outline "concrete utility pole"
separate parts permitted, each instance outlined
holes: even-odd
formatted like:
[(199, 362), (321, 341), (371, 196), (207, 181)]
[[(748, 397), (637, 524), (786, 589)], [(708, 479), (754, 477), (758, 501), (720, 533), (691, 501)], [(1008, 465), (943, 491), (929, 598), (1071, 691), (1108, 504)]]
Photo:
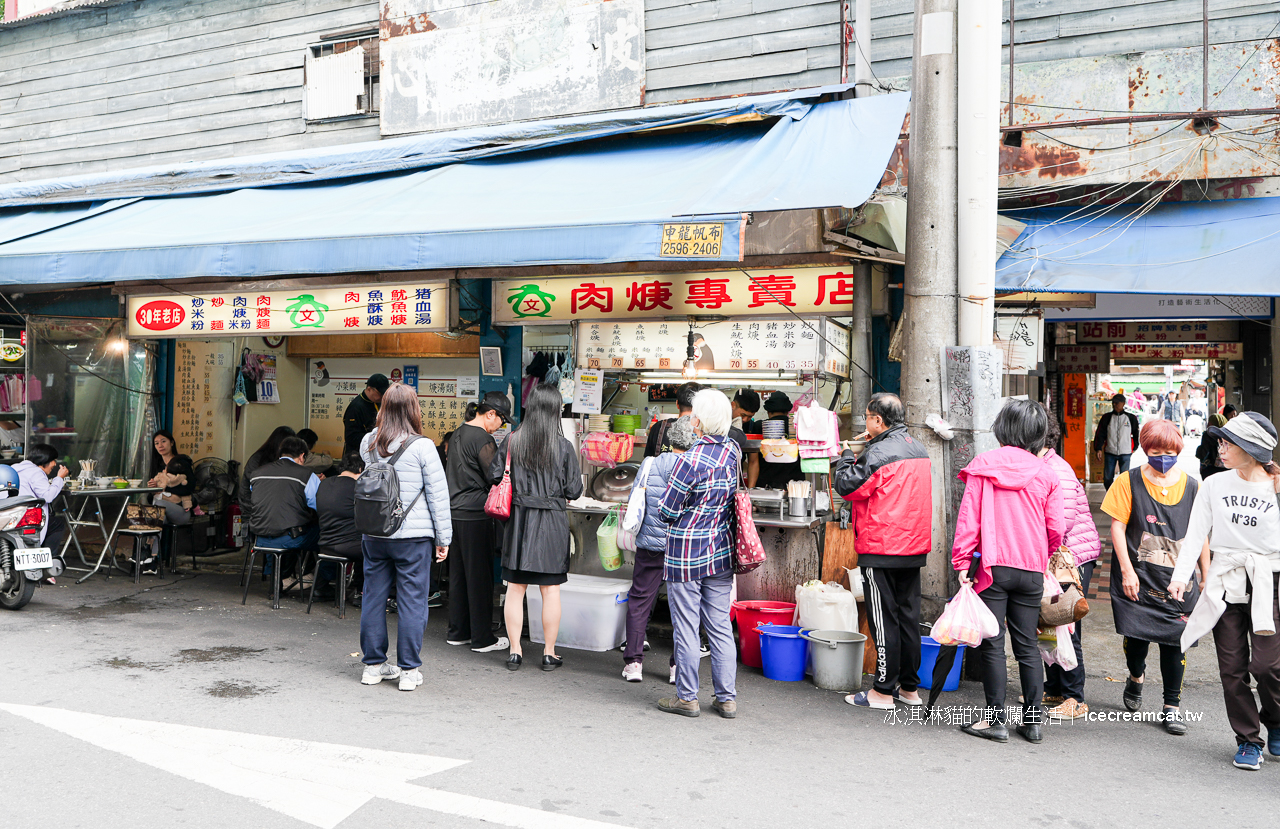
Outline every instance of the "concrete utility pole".
[(998, 181), (1000, 126), (1000, 66), (1002, 15), (1001, 0), (963, 0), (958, 8), (957, 117), (957, 174), (958, 344), (964, 346), (985, 346), (993, 343)]
[(908, 214), (905, 286), (904, 351), (902, 391), (910, 434), (928, 449), (933, 471), (933, 550), (921, 579), (926, 617), (936, 616), (949, 594), (950, 562), (947, 511), (947, 481), (944, 444), (924, 423), (928, 413), (942, 413), (942, 348), (957, 343), (956, 106), (956, 0), (916, 0), (913, 46)]
[[(854, 291), (852, 307), (852, 326), (850, 334), (850, 360), (870, 372), (872, 359), (871, 338), (871, 286), (872, 270), (869, 262), (857, 261), (854, 265)], [(871, 0), (856, 0), (854, 7), (854, 27), (855, 97), (868, 97), (876, 91), (871, 85), (873, 77), (871, 69)], [(855, 433), (865, 429), (865, 405), (873, 391), (872, 379), (868, 373), (855, 369), (850, 372), (851, 383), (852, 422)]]

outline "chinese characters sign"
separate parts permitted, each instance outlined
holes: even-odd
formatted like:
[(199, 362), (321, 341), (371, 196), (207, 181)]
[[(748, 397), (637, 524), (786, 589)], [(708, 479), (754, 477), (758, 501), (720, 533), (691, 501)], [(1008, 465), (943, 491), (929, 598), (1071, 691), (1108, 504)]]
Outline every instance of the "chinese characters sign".
[(724, 223), (671, 223), (663, 225), (660, 253), (660, 257), (697, 258), (702, 257), (716, 259), (720, 259), (724, 232)]
[(176, 345), (174, 386), (174, 414), (173, 431), (178, 450), (196, 460), (206, 457), (228, 458), (231, 453), (231, 430), (233, 412), (231, 396), (238, 362), (233, 342), (178, 341)]
[(1002, 352), (1005, 373), (1023, 373), (1036, 371), (1043, 354), (1043, 319), (1033, 314), (1020, 314), (1018, 315), (998, 315), (995, 320), (994, 343)]
[(1226, 343), (1214, 342), (1208, 343), (1165, 344), (1139, 343), (1111, 343), (1111, 359), (1115, 361), (1153, 361), (1195, 359), (1241, 360), (1243, 356), (1243, 344), (1239, 342)]
[(1230, 319), (1247, 318), (1270, 319), (1272, 315), (1272, 301), (1270, 297), (1248, 296), (1169, 295), (1128, 293), (1130, 294), (1097, 294), (1095, 308), (1062, 308), (1048, 307), (1044, 309), (1046, 320), (1051, 322), (1064, 321), (1095, 321), (1161, 319), (1183, 319), (1202, 320), (1211, 318)]
[(448, 330), (450, 317), (448, 287), (444, 281), (399, 285), (369, 284), (340, 287), (312, 287), (278, 291), (128, 297), (128, 337), (183, 337), (206, 338), (277, 334), (312, 334)]
[[(780, 321), (747, 319), (700, 325), (695, 331), (695, 360), (698, 371), (727, 370), (771, 370), (815, 372), (823, 365), (816, 328), (818, 321)], [(589, 369), (681, 370), (687, 355), (688, 325), (682, 322), (624, 322), (582, 322), (577, 333), (577, 363)], [(848, 335), (844, 332), (846, 356)], [(845, 355), (844, 366), (847, 373), (847, 359)]]
[(720, 271), (494, 281), (493, 311), (495, 324), (517, 324), (627, 318), (638, 320), (687, 315), (763, 316), (814, 315), (850, 316), (855, 276), (835, 266), (828, 268), (806, 267), (783, 270)]
[(1056, 345), (1054, 352), (1058, 365), (1058, 370), (1062, 372), (1095, 373), (1106, 373), (1110, 371), (1110, 350), (1106, 344), (1089, 344), (1085, 345)]
[(1193, 342), (1222, 342), (1233, 341), (1239, 338), (1239, 323), (1229, 320), (1204, 320), (1177, 322), (1094, 322), (1077, 324), (1078, 342), (1168, 342), (1172, 343)]

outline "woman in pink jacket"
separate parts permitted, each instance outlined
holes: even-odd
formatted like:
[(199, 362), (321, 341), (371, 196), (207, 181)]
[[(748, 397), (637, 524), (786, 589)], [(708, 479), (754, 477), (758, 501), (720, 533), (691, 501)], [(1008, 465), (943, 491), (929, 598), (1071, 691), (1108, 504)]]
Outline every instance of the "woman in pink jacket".
[[(1101, 551), (1101, 541), (1085, 490), (1074, 470), (1055, 450), (1061, 435), (1059, 425), (1054, 417), (1050, 415), (1045, 447), (1041, 456), (1045, 463), (1057, 474), (1063, 494), (1064, 516), (1064, 534), (1063, 545), (1074, 557), (1080, 573), (1082, 590), (1087, 594), (1095, 566)], [(1058, 718), (1072, 720), (1087, 716), (1089, 709), (1083, 700), (1085, 677), (1081, 639), (1081, 622), (1075, 622), (1072, 639), (1077, 659), (1077, 667), (1069, 671), (1056, 664), (1047, 666), (1044, 687), (1044, 704), (1051, 707), (1048, 713)]]
[(983, 641), (976, 651), (981, 662), (987, 711), (983, 720), (961, 727), (968, 734), (999, 742), (1008, 741), (1005, 702), (1007, 680), (1004, 635), (1007, 626), (1019, 667), (1025, 709), (1016, 731), (1031, 743), (1041, 742), (1043, 665), (1037, 642), (1037, 628), (1048, 558), (1063, 543), (1063, 494), (1057, 474), (1038, 455), (1044, 446), (1049, 419), (1042, 405), (1025, 399), (1008, 402), (994, 420), (993, 432), (1002, 447), (976, 457), (959, 475), (967, 484), (958, 515), (953, 548), (953, 564), (962, 583), (969, 582), (968, 571), (975, 550), (982, 554), (975, 586), (981, 598), (1001, 623), (998, 636)]

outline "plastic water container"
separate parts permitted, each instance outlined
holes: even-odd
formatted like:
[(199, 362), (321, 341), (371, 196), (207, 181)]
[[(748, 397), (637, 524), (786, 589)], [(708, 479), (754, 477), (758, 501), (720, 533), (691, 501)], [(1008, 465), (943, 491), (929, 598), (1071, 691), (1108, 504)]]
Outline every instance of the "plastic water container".
[[(562, 614), (557, 639), (557, 646), (599, 652), (611, 650), (620, 646), (626, 638), (625, 624), (628, 592), (632, 581), (595, 576), (570, 574), (566, 583), (560, 586)], [(531, 642), (545, 644), (542, 617), (543, 604), (540, 586), (530, 585), (526, 592)]]
[(771, 623), (790, 624), (793, 620), (796, 607), (795, 603), (760, 600), (735, 601), (732, 605), (732, 611), (739, 630), (739, 655), (743, 664), (752, 667), (762, 668), (759, 634), (756, 627), (760, 622)]
[(809, 642), (801, 637), (801, 630), (800, 626), (760, 624), (758, 627), (764, 675), (768, 678), (778, 681), (798, 682), (804, 679), (809, 646)]
[[(934, 669), (941, 646), (937, 641), (928, 636), (921, 636), (921, 643), (922, 652), (919, 672), (920, 688), (931, 689), (932, 685)], [(964, 654), (966, 646), (959, 644), (954, 663), (945, 680), (942, 690), (950, 692), (958, 690)]]

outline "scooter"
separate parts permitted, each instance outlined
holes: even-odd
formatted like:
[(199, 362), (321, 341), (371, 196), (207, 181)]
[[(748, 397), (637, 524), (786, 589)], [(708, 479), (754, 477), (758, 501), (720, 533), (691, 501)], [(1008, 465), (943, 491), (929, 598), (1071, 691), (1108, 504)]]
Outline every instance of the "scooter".
[(45, 578), (55, 578), (65, 571), (65, 562), (49, 548), (39, 546), (46, 522), (45, 505), (43, 499), (32, 497), (15, 497), (18, 490), (18, 477), (11, 466), (0, 465), (0, 493), (8, 495), (0, 499), (0, 608), (15, 610), (21, 609), (30, 601), (38, 584)]

